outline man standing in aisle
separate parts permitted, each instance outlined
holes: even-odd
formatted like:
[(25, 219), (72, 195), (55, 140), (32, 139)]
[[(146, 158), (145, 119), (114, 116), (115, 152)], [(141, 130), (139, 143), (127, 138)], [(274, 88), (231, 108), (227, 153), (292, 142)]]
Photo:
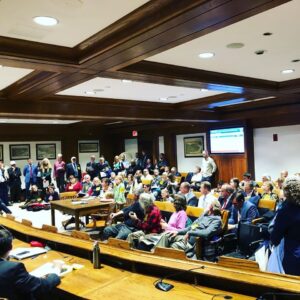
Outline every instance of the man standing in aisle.
[(57, 159), (54, 164), (54, 175), (56, 182), (57, 188), (58, 188), (60, 193), (65, 191), (65, 177), (66, 167), (65, 163), (62, 158), (62, 154), (58, 154), (57, 157)]
[(95, 161), (95, 155), (91, 155), (90, 157), (90, 161), (86, 164), (86, 172), (89, 176), (90, 175), (92, 181), (95, 178), (93, 177), (98, 177), (99, 175), (99, 170), (98, 165)]
[(36, 185), (37, 181), (37, 177), (38, 169), (36, 165), (33, 165), (32, 159), (28, 159), (28, 164), (26, 165), (25, 166), (23, 170), (23, 175), (25, 178), (26, 200), (27, 199), (29, 199), (30, 191), (30, 186), (32, 185)]
[(205, 150), (201, 153), (203, 154), (202, 167), (201, 165), (202, 182), (205, 181), (212, 183), (214, 173), (216, 172), (217, 168), (217, 167), (213, 159), (209, 156), (208, 151)]
[(10, 163), (11, 167), (8, 169), (8, 173), (9, 179), (8, 177), (8, 182), (10, 189), (10, 201), (13, 203), (20, 202), (21, 194), (21, 172), (20, 168), (16, 166), (16, 162), (15, 161), (11, 161)]

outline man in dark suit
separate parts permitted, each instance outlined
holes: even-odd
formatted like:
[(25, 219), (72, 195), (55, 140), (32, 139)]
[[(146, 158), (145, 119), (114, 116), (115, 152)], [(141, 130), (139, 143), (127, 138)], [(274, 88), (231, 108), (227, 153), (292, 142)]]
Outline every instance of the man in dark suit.
[(198, 203), (199, 199), (196, 197), (191, 189), (190, 184), (187, 182), (182, 182), (180, 186), (180, 190), (179, 194), (184, 195), (186, 199), (186, 201), (188, 206), (193, 206), (198, 207)]
[(90, 157), (90, 163), (89, 161), (86, 165), (86, 170), (87, 174), (89, 174), (91, 178), (92, 181), (95, 178), (93, 177), (98, 177), (99, 175), (99, 170), (98, 165), (95, 161), (95, 157), (96, 156), (92, 155)]
[(223, 184), (220, 191), (220, 196), (218, 200), (219, 201), (221, 205), (221, 209), (224, 210), (232, 211), (232, 203), (234, 196), (234, 190), (231, 185), (227, 184)]
[(12, 236), (8, 230), (4, 229), (0, 229), (0, 297), (4, 297), (10, 300), (26, 300), (43, 299), (47, 299), (47, 297), (54, 288), (56, 286), (60, 283), (60, 278), (55, 274), (50, 274), (45, 278), (39, 278), (32, 276), (27, 272), (23, 263), (16, 262), (12, 262), (8, 261), (9, 252), (12, 248)]
[(10, 200), (12, 203), (16, 202), (20, 202), (21, 194), (21, 172), (20, 168), (16, 166), (16, 162), (15, 161), (11, 161), (10, 163), (11, 167), (8, 170), (8, 176), (9, 176), (8, 180), (8, 184), (10, 188)]
[(76, 157), (72, 157), (71, 159), (71, 163), (67, 164), (66, 169), (66, 173), (67, 179), (72, 175), (78, 179), (80, 182), (81, 180), (82, 175), (81, 171), (81, 167), (80, 164), (77, 163), (77, 161)]
[(8, 200), (8, 181), (7, 183), (8, 176), (3, 162), (1, 160), (0, 162), (0, 198), (2, 201), (6, 206), (10, 205), (9, 201)]
[(25, 166), (23, 170), (23, 175), (25, 178), (26, 197), (26, 199), (29, 199), (30, 193), (30, 186), (32, 185), (36, 185), (37, 183), (37, 179), (38, 167), (35, 165), (33, 165), (32, 159), (28, 159), (28, 164), (26, 165)]

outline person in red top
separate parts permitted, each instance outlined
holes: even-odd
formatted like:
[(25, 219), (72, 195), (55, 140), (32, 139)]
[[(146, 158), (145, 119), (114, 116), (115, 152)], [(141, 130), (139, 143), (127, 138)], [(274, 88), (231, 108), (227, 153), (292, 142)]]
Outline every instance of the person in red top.
[(66, 190), (65, 191), (67, 192), (74, 191), (78, 193), (82, 190), (82, 186), (80, 182), (78, 182), (78, 179), (72, 175), (70, 175), (69, 180), (69, 181), (66, 186)]
[(142, 220), (138, 219), (138, 218), (135, 213), (129, 214), (130, 218), (134, 221), (136, 222), (136, 228), (143, 231), (143, 232), (147, 234), (152, 233), (159, 233), (162, 231), (161, 222), (161, 214), (159, 209), (153, 203), (153, 199), (151, 195), (149, 194), (144, 193), (139, 196), (144, 199), (143, 203), (143, 207), (145, 214), (145, 218)]

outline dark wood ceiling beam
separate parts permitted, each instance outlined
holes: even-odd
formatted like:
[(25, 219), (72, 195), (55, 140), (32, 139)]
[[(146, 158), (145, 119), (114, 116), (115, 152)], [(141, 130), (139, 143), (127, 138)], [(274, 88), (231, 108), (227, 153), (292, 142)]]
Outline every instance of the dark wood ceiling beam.
[[(164, 21), (159, 24), (121, 44), (103, 53), (101, 47), (99, 50), (100, 54), (89, 60), (86, 64), (88, 67), (99, 71), (110, 70), (115, 71), (159, 53), (224, 27), (287, 2), (291, 0), (257, 0), (253, 1), (227, 0), (217, 0), (201, 1), (195, 0), (193, 8), (188, 10), (181, 8), (170, 20)], [(192, 1), (179, 1), (184, 6)], [(172, 13), (173, 2), (169, 9)]]
[(158, 108), (154, 103), (152, 108), (146, 107), (138, 107), (134, 105), (122, 105), (113, 103), (110, 105), (99, 105), (99, 103), (94, 103), (67, 101), (60, 101), (50, 100), (46, 101), (42, 100), (34, 103), (30, 101), (22, 101), (24, 100), (16, 102), (8, 101), (2, 101), (0, 116), (2, 117), (35, 118), (65, 119), (84, 120), (100, 120), (104, 119), (111, 120), (120, 120), (125, 121), (130, 120), (157, 121), (195, 122), (193, 123), (206, 122), (215, 122), (219, 120), (219, 114), (212, 112), (188, 111), (184, 114), (175, 109)]
[(251, 109), (243, 111), (226, 112), (222, 112), (220, 117), (222, 121), (235, 120), (248, 119), (263, 118), (277, 116), (282, 115), (286, 115), (296, 113), (300, 113), (300, 100), (299, 103), (295, 104), (285, 105), (278, 105), (271, 107), (266, 107), (258, 109), (256, 108)]
[[(212, 85), (216, 85), (216, 87), (225, 92), (232, 90), (238, 93), (242, 93), (265, 94), (270, 95), (270, 93), (278, 93), (277, 88), (277, 82), (241, 76), (215, 72), (184, 67), (147, 61), (143, 61), (127, 67), (115, 73), (120, 74), (115, 76), (130, 78), (132, 76), (142, 81), (150, 81), (157, 83), (161, 83), (165, 84), (169, 81), (169, 84), (195, 88), (204, 88), (213, 89)], [(104, 72), (100, 74), (112, 75), (112, 72)]]

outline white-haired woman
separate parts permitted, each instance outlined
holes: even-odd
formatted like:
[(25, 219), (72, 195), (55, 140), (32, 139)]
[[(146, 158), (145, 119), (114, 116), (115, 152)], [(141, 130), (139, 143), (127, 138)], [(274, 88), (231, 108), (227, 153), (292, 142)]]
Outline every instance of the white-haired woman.
[(300, 275), (300, 236), (299, 232), (300, 224), (300, 177), (296, 176), (285, 179), (286, 180), (283, 187), (284, 195), (286, 199), (283, 203), (281, 208), (277, 212), (275, 219), (273, 228), (271, 234), (271, 241), (276, 247), (284, 237), (284, 255), (282, 263), (284, 270), (286, 274), (295, 275)]

